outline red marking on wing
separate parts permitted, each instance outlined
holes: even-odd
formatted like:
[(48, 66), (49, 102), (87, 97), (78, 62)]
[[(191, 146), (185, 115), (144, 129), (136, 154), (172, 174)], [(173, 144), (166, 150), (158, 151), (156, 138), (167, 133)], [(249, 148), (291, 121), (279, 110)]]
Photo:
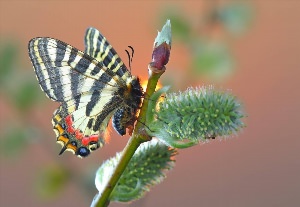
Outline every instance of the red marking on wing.
[(89, 142), (89, 137), (84, 137), (81, 141), (84, 146), (87, 146), (88, 145), (90, 141)]
[(71, 115), (68, 115), (65, 119), (67, 127), (67, 131), (71, 134), (74, 134), (75, 132), (75, 130), (72, 125), (72, 119)]
[(72, 123), (73, 123), (71, 115), (68, 115), (65, 119), (65, 120), (67, 127), (67, 131), (71, 134), (75, 136), (78, 141), (79, 139), (84, 146), (88, 146), (91, 141), (98, 142), (98, 137), (99, 135), (84, 136), (84, 134), (77, 129), (74, 129), (73, 125), (72, 127)]
[(82, 144), (86, 146), (91, 142), (94, 141), (94, 142), (98, 142), (98, 135), (90, 135), (92, 136), (85, 137), (81, 140)]
[(85, 136), (78, 130), (76, 130), (75, 133), (75, 137), (80, 140)]
[(89, 137), (90, 143), (91, 141), (98, 142), (98, 137), (100, 136), (96, 135), (92, 135)]

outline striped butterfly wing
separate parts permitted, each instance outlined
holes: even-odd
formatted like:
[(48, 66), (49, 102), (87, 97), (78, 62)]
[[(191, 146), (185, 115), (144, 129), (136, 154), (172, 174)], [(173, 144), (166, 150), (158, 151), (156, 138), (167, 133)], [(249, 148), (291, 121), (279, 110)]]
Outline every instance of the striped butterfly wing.
[(124, 63), (123, 63), (121, 59), (109, 42), (106, 39), (97, 29), (91, 27), (86, 30), (85, 37), (85, 53), (89, 54), (92, 57), (103, 63), (103, 65), (109, 68), (125, 80), (126, 80), (129, 75), (130, 77), (130, 74)]
[(61, 153), (66, 150), (70, 150), (80, 157), (86, 157), (90, 152), (90, 150), (94, 150), (101, 146), (105, 143), (105, 139), (98, 136), (104, 133), (109, 120), (114, 112), (122, 102), (122, 98), (119, 94), (120, 90), (126, 90), (126, 82), (116, 72), (111, 70), (102, 63), (104, 62), (99, 61), (71, 46), (59, 40), (48, 38), (34, 38), (29, 43), (29, 54), (35, 70), (37, 78), (42, 89), (50, 99), (62, 103), (60, 107), (55, 111), (52, 122), (57, 136), (57, 141), (63, 145)]
[[(86, 30), (85, 39), (85, 52), (94, 58), (103, 63), (103, 65), (109, 68), (113, 71), (117, 73), (125, 81), (129, 79), (128, 77), (131, 76), (127, 68), (121, 59), (112, 46), (107, 40), (97, 29), (91, 27)], [(128, 133), (131, 134), (133, 128), (133, 124), (136, 118), (138, 107), (136, 106), (140, 104), (140, 98), (136, 98), (136, 99), (132, 101), (138, 101), (138, 104), (134, 105), (130, 104), (119, 107), (113, 116), (113, 120), (112, 122), (115, 129), (120, 135), (126, 135), (126, 128), (130, 128)]]

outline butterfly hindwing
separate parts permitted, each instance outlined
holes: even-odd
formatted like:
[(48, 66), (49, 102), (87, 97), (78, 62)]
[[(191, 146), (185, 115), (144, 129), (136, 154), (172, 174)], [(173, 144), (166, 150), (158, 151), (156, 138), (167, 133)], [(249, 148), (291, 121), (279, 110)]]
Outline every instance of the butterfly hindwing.
[[(109, 113), (113, 113), (111, 111), (103, 112), (97, 115), (93, 116), (85, 116), (82, 109), (77, 110), (70, 113), (68, 105), (62, 104), (54, 113), (52, 121), (53, 127), (56, 133), (57, 137), (57, 141), (63, 146), (62, 150), (60, 154), (66, 150), (70, 150), (81, 157), (85, 157), (91, 153), (89, 152), (95, 150), (98, 148), (103, 146), (106, 142), (106, 138), (105, 133), (109, 120), (111, 116)], [(110, 109), (113, 110), (112, 106)]]

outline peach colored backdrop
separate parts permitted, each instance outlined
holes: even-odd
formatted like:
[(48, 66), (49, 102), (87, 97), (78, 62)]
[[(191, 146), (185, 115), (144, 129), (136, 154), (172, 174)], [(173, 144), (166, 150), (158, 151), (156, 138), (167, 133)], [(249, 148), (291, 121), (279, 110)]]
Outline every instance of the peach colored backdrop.
[[(238, 136), (227, 141), (212, 143), (180, 151), (175, 168), (164, 182), (155, 188), (143, 199), (130, 205), (135, 206), (183, 206), (187, 207), (202, 206), (220, 206), (245, 207), (262, 206), (266, 207), (285, 206), (295, 207), (300, 205), (300, 80), (300, 1), (294, 0), (268, 0), (254, 1), (256, 17), (250, 32), (235, 42), (232, 49), (238, 64), (235, 74), (228, 80), (219, 85), (224, 88), (229, 88), (243, 101), (248, 117), (246, 121), (248, 127)], [(37, 36), (48, 36), (60, 39), (82, 50), (84, 30), (89, 26), (95, 26), (106, 36), (123, 59), (128, 60), (124, 51), (128, 44), (134, 46), (135, 50), (133, 73), (143, 77), (147, 76), (146, 68), (151, 56), (151, 49), (156, 32), (162, 26), (159, 22), (159, 15), (163, 8), (176, 5), (195, 19), (205, 1), (71, 1), (32, 1), (0, 0), (0, 37), (3, 41), (8, 37), (18, 39), (21, 44), (22, 62), (25, 68), (31, 68), (27, 53), (27, 44), (30, 39)], [(90, 175), (94, 173), (95, 167), (101, 164), (103, 160), (121, 150), (127, 139), (114, 135), (110, 145), (92, 154), (89, 159), (80, 160), (70, 154), (58, 157), (59, 146), (54, 142), (54, 135), (50, 121), (53, 111), (58, 105), (49, 101), (46, 108), (37, 108), (32, 117), (53, 139), (47, 142), (50, 148), (54, 148), (53, 154), (45, 154), (42, 145), (35, 143), (17, 159), (11, 160), (0, 158), (0, 206), (89, 206), (93, 195), (83, 194), (75, 184), (70, 184), (58, 199), (50, 200), (38, 199), (33, 189), (36, 172), (57, 159), (69, 165), (74, 165), (81, 169), (91, 169)], [(170, 69), (184, 69), (187, 59), (180, 46), (174, 42), (166, 76), (175, 72)], [(0, 100), (1, 123), (13, 117), (9, 112), (10, 105), (4, 100)], [(113, 203), (109, 206), (115, 207), (123, 205)], [(33, 70), (27, 71), (33, 75)]]

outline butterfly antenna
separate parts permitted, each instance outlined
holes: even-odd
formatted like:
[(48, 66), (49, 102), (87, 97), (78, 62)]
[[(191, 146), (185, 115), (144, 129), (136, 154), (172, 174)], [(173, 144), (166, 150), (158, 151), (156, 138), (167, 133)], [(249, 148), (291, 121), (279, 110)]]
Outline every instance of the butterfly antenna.
[(131, 73), (131, 60), (130, 55), (127, 49), (125, 49), (126, 52), (128, 56), (129, 62), (129, 67)]
[(127, 46), (131, 49), (132, 53), (131, 58), (131, 63), (133, 58), (134, 52), (134, 48), (131, 46)]
[(131, 64), (133, 60), (134, 50), (132, 46), (128, 46), (131, 50), (131, 57), (130, 54), (128, 50), (125, 50), (128, 56), (129, 61), (129, 65), (130, 71), (131, 73)]

